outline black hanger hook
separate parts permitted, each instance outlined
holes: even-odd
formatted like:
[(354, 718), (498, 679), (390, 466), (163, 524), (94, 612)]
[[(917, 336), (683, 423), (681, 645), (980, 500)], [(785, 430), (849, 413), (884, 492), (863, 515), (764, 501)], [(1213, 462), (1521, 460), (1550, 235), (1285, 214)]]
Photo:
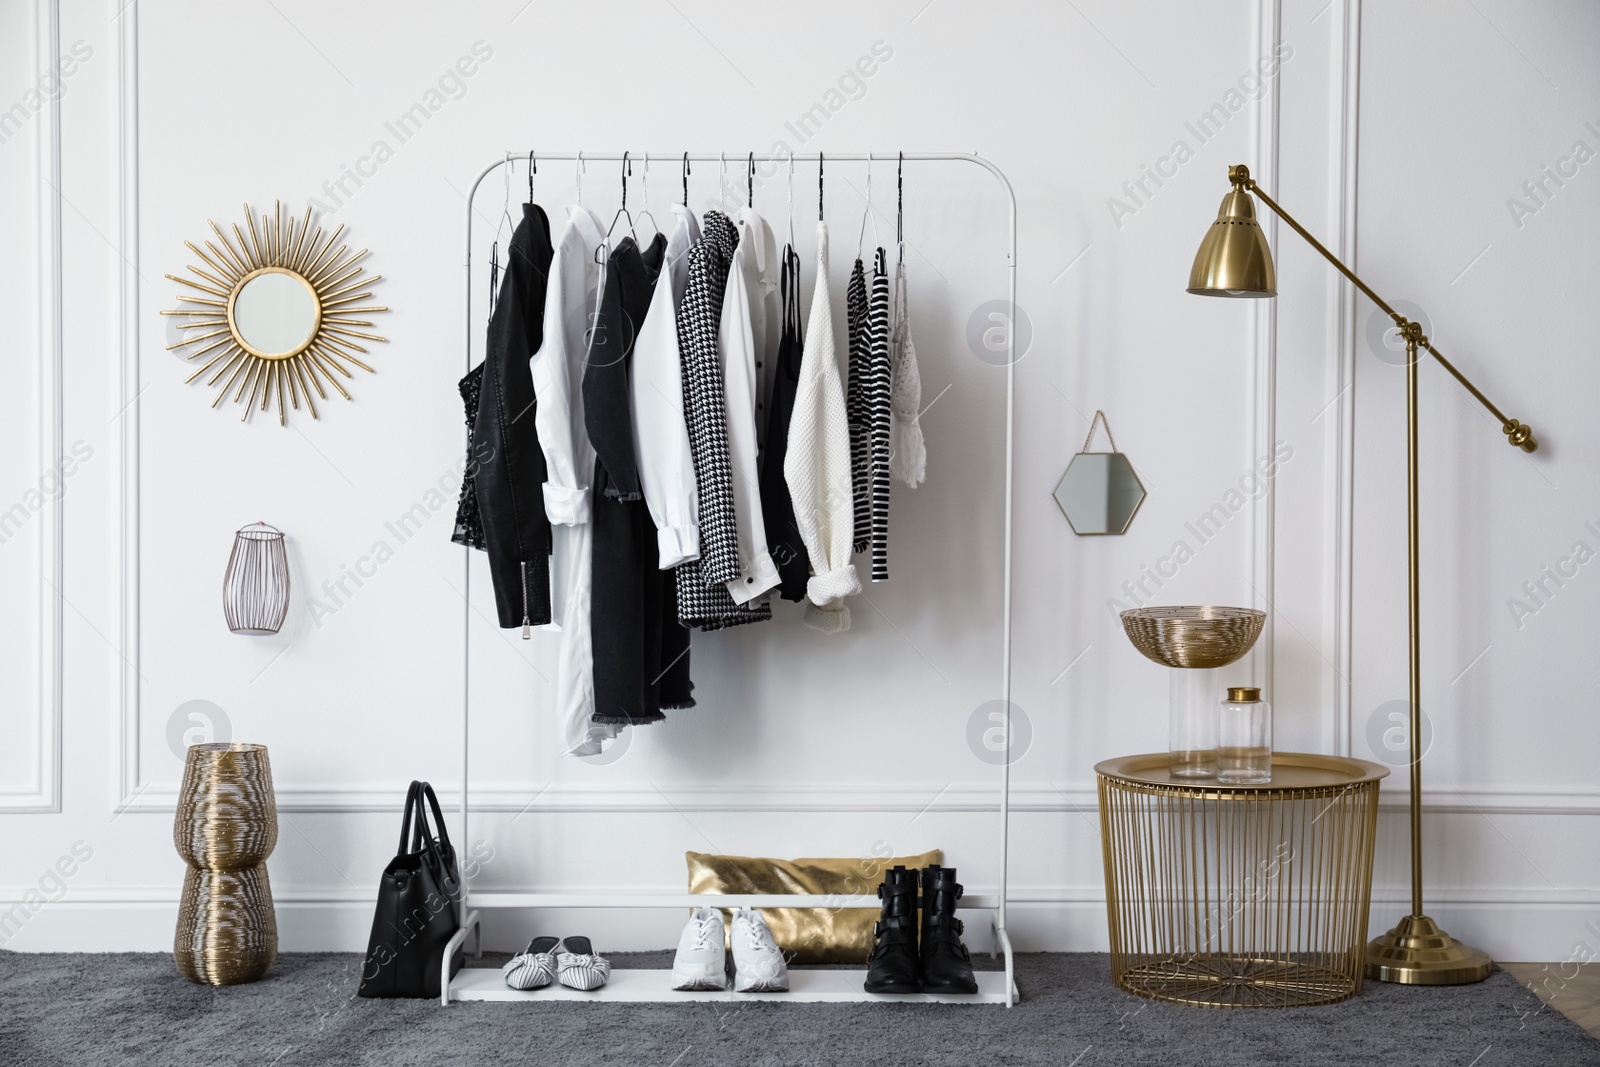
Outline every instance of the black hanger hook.
[(747, 206), (753, 209), (753, 180), (755, 171), (753, 155), (753, 151), (749, 153), (748, 161), (747, 184)]
[(824, 221), (823, 201), (824, 183), (824, 158), (823, 153), (819, 152), (819, 208), (818, 219), (819, 223)]
[(691, 172), (689, 157), (688, 153), (684, 151), (682, 159), (683, 206), (687, 207), (688, 203), (688, 194), (687, 183), (688, 177)]
[(904, 154), (902, 150), (898, 155), (897, 172), (897, 206), (896, 237), (897, 243), (900, 247), (900, 256), (903, 261), (903, 170)]
[(499, 282), (498, 241), (494, 241), (491, 248), (489, 296), (489, 314), (491, 321), (495, 311)]

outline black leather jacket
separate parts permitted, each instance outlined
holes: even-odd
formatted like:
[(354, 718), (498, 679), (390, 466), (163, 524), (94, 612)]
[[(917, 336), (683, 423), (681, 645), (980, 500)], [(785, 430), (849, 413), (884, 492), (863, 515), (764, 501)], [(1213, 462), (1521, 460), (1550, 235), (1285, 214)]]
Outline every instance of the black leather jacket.
[(473, 434), (474, 455), (486, 457), (474, 469), (475, 488), (501, 628), (542, 625), (551, 621), (549, 574), (551, 532), (544, 505), (543, 486), (548, 474), (535, 423), (536, 398), (529, 362), (542, 343), (547, 280), (553, 252), (548, 218), (541, 207), (527, 203), (509, 246), (505, 274), (489, 326), (481, 394)]

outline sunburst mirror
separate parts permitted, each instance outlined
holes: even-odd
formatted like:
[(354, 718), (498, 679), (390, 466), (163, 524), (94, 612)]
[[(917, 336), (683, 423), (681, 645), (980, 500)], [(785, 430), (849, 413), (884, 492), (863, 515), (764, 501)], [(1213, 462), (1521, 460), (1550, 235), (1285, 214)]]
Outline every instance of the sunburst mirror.
[(302, 398), (313, 419), (319, 418), (315, 398), (328, 399), (324, 381), (347, 400), (352, 399), (338, 378), (352, 379), (351, 366), (375, 373), (363, 359), (369, 352), (359, 341), (384, 342), (384, 337), (357, 329), (375, 325), (362, 315), (388, 311), (386, 307), (362, 303), (374, 295), (369, 287), (382, 276), (365, 276), (366, 248), (353, 254), (340, 240), (344, 225), (327, 234), (319, 224), (313, 229), (311, 207), (300, 220), (285, 216), (279, 202), (271, 215), (258, 216), (245, 204), (246, 230), (232, 223), (232, 241), (215, 222), (207, 220), (220, 245), (204, 240), (205, 249), (184, 242), (205, 266), (188, 266), (198, 280), (166, 274), (167, 278), (199, 292), (179, 294), (180, 307), (161, 314), (178, 317), (182, 339), (167, 348), (185, 352), (187, 360), (206, 360), (185, 380), (190, 383), (210, 372), (205, 384), (221, 387), (212, 405), (215, 409), (231, 391), (233, 403), (245, 405), (240, 420), (276, 405), (280, 425), (286, 425), (289, 408), (299, 410)]

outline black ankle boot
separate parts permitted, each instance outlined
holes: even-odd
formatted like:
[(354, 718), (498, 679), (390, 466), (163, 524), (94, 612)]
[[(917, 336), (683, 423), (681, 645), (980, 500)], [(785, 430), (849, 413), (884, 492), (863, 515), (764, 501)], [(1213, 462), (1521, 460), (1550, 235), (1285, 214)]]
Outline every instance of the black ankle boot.
[(954, 994), (974, 994), (978, 991), (968, 952), (960, 937), (964, 925), (956, 916), (957, 905), (963, 894), (963, 888), (956, 880), (956, 870), (933, 865), (921, 871), (921, 928), (920, 969), (922, 991), (929, 993)]
[(895, 994), (912, 994), (920, 992), (917, 932), (918, 872), (898, 865), (887, 872), (877, 891), (882, 903), (881, 917), (875, 927), (876, 944), (869, 958), (864, 990), (872, 993)]

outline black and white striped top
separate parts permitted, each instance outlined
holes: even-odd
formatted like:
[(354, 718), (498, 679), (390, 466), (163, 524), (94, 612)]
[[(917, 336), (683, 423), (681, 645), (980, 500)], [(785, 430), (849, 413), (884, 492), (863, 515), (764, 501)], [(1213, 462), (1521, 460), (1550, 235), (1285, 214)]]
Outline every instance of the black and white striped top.
[(869, 361), (866, 379), (863, 384), (870, 436), (871, 580), (876, 583), (888, 579), (887, 552), (890, 482), (891, 377), (889, 347), (889, 287), (885, 250), (880, 247), (876, 253), (871, 295), (867, 316)]
[(862, 552), (868, 550), (870, 539), (871, 422), (868, 407), (867, 379), (869, 374), (870, 348), (868, 333), (868, 300), (862, 260), (856, 258), (847, 286), (848, 381), (846, 387), (846, 409), (850, 446), (853, 511), (853, 552)]

